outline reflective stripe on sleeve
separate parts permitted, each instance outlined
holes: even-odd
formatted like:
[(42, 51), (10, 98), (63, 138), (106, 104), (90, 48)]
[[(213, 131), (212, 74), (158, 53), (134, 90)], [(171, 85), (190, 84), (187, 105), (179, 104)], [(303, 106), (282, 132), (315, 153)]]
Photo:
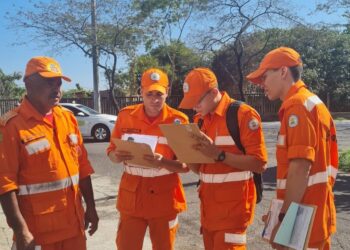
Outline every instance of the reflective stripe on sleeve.
[(235, 145), (235, 143), (231, 136), (216, 136), (215, 139), (215, 145), (222, 146), (226, 146)]
[[(310, 186), (322, 183), (327, 183), (328, 181), (328, 173), (326, 172), (320, 172), (313, 175), (309, 176), (308, 180), (308, 184), (309, 188)], [(277, 183), (276, 188), (279, 189), (286, 189), (286, 179), (277, 179)]]

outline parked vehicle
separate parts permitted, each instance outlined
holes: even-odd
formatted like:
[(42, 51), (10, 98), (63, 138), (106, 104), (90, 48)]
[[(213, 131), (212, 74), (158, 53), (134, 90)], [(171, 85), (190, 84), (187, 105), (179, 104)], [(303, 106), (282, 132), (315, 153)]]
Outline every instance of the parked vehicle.
[(83, 137), (93, 137), (97, 141), (109, 141), (110, 137), (112, 131), (117, 118), (117, 116), (106, 114), (102, 114), (88, 107), (81, 104), (71, 103), (60, 103), (60, 105), (72, 111), (75, 116), (78, 120), (79, 128)]

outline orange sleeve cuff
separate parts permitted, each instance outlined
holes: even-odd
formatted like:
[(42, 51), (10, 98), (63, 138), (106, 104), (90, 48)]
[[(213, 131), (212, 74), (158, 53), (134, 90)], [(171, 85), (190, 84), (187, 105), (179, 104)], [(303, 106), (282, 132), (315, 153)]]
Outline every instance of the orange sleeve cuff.
[(80, 166), (79, 175), (79, 179), (81, 180), (93, 174), (94, 172), (93, 167), (92, 169), (91, 165), (84, 165), (86, 166), (81, 167), (83, 166)]
[(298, 158), (310, 160), (312, 162), (316, 161), (315, 160), (315, 151), (313, 147), (301, 145), (297, 145), (299, 146), (292, 146), (288, 147), (288, 159), (294, 159)]
[(7, 182), (7, 184), (1, 184), (0, 187), (0, 195), (2, 195), (8, 192), (15, 190), (19, 189), (18, 188), (17, 184), (13, 182)]

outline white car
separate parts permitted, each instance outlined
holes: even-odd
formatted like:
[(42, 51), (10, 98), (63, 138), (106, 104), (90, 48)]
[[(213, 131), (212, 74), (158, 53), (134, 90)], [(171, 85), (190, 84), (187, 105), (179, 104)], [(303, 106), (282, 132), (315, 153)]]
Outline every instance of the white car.
[(115, 121), (116, 123), (117, 116), (106, 114), (102, 114), (88, 107), (81, 104), (71, 103), (60, 103), (60, 105), (72, 111), (76, 118), (78, 122), (81, 133), (83, 137), (93, 137), (97, 141), (109, 141), (111, 133), (114, 127)]

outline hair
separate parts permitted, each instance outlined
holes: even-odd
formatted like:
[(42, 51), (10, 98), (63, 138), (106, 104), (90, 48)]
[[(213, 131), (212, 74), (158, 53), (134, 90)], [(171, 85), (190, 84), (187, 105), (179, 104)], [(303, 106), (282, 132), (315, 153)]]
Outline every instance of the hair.
[(296, 65), (298, 66), (289, 67), (289, 69), (291, 73), (292, 77), (294, 81), (295, 82), (299, 81), (301, 78), (303, 71), (303, 66), (301, 65)]

